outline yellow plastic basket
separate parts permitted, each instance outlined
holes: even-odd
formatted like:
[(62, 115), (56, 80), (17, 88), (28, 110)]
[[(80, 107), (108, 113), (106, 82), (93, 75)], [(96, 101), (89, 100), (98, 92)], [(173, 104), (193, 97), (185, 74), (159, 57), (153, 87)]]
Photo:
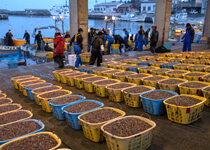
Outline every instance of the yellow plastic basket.
[(83, 80), (84, 79), (92, 77), (96, 77), (98, 75), (90, 74), (86, 75), (89, 77), (80, 78), (80, 76), (78, 76), (74, 77), (75, 85), (76, 88), (80, 89), (84, 89), (84, 85)]
[(6, 98), (8, 96), (4, 93), (1, 93), (2, 97), (1, 95), (0, 100), (2, 98)]
[(56, 81), (60, 82), (61, 79), (60, 78), (59, 74), (57, 74), (65, 71), (72, 71), (72, 69), (62, 69), (60, 70), (56, 70), (52, 72), (54, 76)]
[(158, 54), (159, 57), (167, 57), (171, 54), (174, 54), (172, 53), (164, 53), (162, 54)]
[(210, 74), (210, 67), (206, 67), (204, 70), (206, 71), (204, 72), (209, 72)]
[[(122, 88), (118, 89), (120, 88), (116, 89), (111, 88), (108, 86), (106, 86), (106, 90), (109, 96), (109, 100), (113, 101), (114, 102), (123, 102), (124, 100), (122, 92), (122, 90), (126, 89), (129, 87), (125, 88)], [(132, 83), (127, 83), (129, 82), (125, 83), (128, 84), (132, 87), (136, 86), (136, 84)]]
[(173, 58), (167, 61), (170, 62), (175, 62), (182, 63), (184, 59), (178, 58)]
[(123, 65), (119, 66), (119, 69), (126, 71), (128, 71), (128, 67), (132, 66), (136, 66), (133, 64), (125, 64), (127, 65)]
[[(122, 82), (127, 82), (128, 81), (127, 76), (128, 75), (122, 75), (124, 76), (119, 75), (117, 75), (121, 73), (117, 73), (113, 75), (113, 78), (120, 80)], [(125, 71), (131, 74), (138, 74), (135, 72), (129, 71)]]
[(210, 65), (210, 61), (208, 60), (196, 60), (195, 65)]
[[(195, 95), (202, 96), (203, 95), (202, 88), (206, 88), (205, 87), (199, 88), (191, 88), (185, 87), (181, 84), (185, 84), (183, 83), (178, 85), (180, 93), (181, 94), (186, 94)], [(197, 81), (190, 81), (193, 82), (202, 83), (206, 85), (206, 87), (210, 85), (210, 83)]]
[[(102, 72), (102, 75), (108, 77), (110, 79), (112, 79), (114, 74), (115, 73), (109, 73), (109, 71), (106, 71)], [(118, 70), (116, 71), (122, 72), (125, 70)]]
[(189, 73), (185, 73), (183, 76), (186, 80), (193, 81), (202, 81), (202, 78), (209, 73), (204, 72), (192, 72), (195, 73), (199, 73), (203, 75), (199, 76), (188, 76)]
[(189, 71), (194, 72), (204, 72), (206, 70), (203, 70), (207, 67), (204, 65), (199, 65), (198, 67), (200, 68), (193, 68), (193, 66), (190, 66), (188, 69)]
[(29, 117), (17, 120), (17, 121), (10, 122), (5, 124), (1, 124), (0, 127), (0, 128), (4, 126), (18, 122), (29, 119), (33, 116), (32, 112), (28, 110), (16, 110), (12, 111), (0, 114), (0, 116), (10, 113), (23, 111), (28, 113), (29, 115)]
[(101, 81), (99, 81), (93, 82), (95, 94), (100, 97), (106, 97), (107, 96), (106, 92), (106, 88), (105, 87), (109, 85), (118, 84), (116, 83), (122, 82), (120, 80), (112, 79), (106, 79), (109, 80), (116, 81), (114, 83), (110, 84), (103, 85), (99, 85), (96, 83)]
[(196, 60), (197, 59), (185, 59), (185, 61), (184, 59), (182, 63), (187, 64), (195, 64)]
[[(32, 93), (36, 103), (39, 105), (43, 105), (41, 103), (41, 99), (39, 99), (38, 95), (41, 94), (45, 93), (46, 92), (38, 93), (35, 91), (42, 89), (47, 88), (49, 87), (41, 87), (43, 88), (39, 88), (32, 90), (31, 94)], [(56, 86), (54, 85), (52, 86), (58, 88), (54, 90), (50, 90), (53, 91), (60, 90), (63, 88), (60, 86)], [(50, 92), (49, 90), (48, 92)]]
[(112, 44), (111, 47), (113, 49), (119, 49), (120, 45), (121, 44)]
[(2, 150), (7, 146), (15, 142), (17, 142), (28, 138), (29, 137), (35, 136), (36, 135), (47, 134), (54, 138), (57, 142), (57, 145), (54, 147), (48, 150), (54, 150), (60, 147), (61, 143), (61, 141), (58, 137), (58, 136), (50, 132), (38, 132), (40, 133), (36, 133), (24, 136), (11, 141), (4, 144), (0, 146), (0, 150)]
[[(30, 85), (41, 84), (39, 83), (44, 83), (47, 81), (43, 80), (30, 80), (32, 81), (24, 82), (19, 84), (19, 91), (23, 92), (23, 95), (26, 96), (27, 96), (27, 92), (24, 87)], [(33, 81), (37, 81), (36, 83), (32, 83), (30, 82), (35, 82)], [(30, 83), (31, 83), (32, 84), (30, 84)]]
[(101, 130), (101, 126), (110, 121), (115, 120), (113, 119), (103, 122), (97, 123), (91, 123), (84, 121), (86, 120), (81, 119), (81, 117), (90, 113), (93, 112), (100, 110), (109, 109), (113, 110), (119, 113), (120, 113), (121, 116), (120, 116), (114, 119), (116, 119), (124, 116), (127, 114), (123, 111), (115, 108), (109, 107), (102, 107), (104, 108), (100, 108), (96, 110), (88, 112), (81, 114), (78, 118), (82, 126), (84, 135), (86, 138), (94, 142), (101, 142), (105, 140), (105, 139)]
[(155, 67), (159, 67), (159, 69), (164, 62), (152, 62), (151, 61), (150, 66)]
[(170, 53), (172, 54), (168, 54), (167, 57), (174, 58), (179, 58), (177, 57), (181, 56), (181, 54), (175, 53)]
[(156, 60), (159, 61), (164, 62), (168, 62), (168, 60), (172, 59), (168, 57), (160, 57)]
[[(137, 85), (142, 85), (142, 83), (143, 85), (142, 80), (144, 77), (138, 78), (137, 77), (127, 76), (128, 82), (133, 83), (135, 83)], [(141, 73), (139, 74), (146, 75), (148, 77), (153, 76), (151, 74)]]
[[(160, 89), (172, 91), (179, 93), (179, 89), (178, 84), (168, 84), (160, 83), (163, 81), (168, 79), (165, 79), (163, 80), (159, 82), (158, 81), (159, 87)], [(188, 81), (189, 80), (181, 79), (174, 78), (174, 79), (178, 80), (183, 81), (183, 83)], [(169, 78), (172, 79), (173, 79), (173, 78)]]
[(70, 74), (65, 75), (67, 81), (67, 85), (70, 86), (75, 86), (75, 84), (74, 77), (87, 74), (87, 72), (79, 72), (74, 74), (68, 75)]
[[(186, 73), (189, 73), (189, 71), (184, 70), (180, 70), (178, 71), (183, 71), (185, 73), (182, 74), (174, 74), (173, 71), (169, 71), (165, 73), (167, 77), (168, 76), (171, 78), (183, 78), (183, 75)], [(176, 71), (175, 69), (174, 71)]]
[[(10, 98), (6, 98), (7, 99), (10, 101), (8, 103), (4, 103), (0, 105), (1, 106), (2, 105), (9, 104), (13, 103), (13, 100)], [(0, 97), (0, 101), (3, 99), (5, 98), (3, 98), (1, 98)]]
[(16, 80), (14, 85), (15, 89), (19, 89), (19, 87), (21, 83), (30, 81), (35, 80), (40, 80), (40, 78), (36, 77), (32, 77), (28, 78), (20, 79)]
[[(48, 102), (49, 101), (53, 99), (59, 98), (60, 97), (67, 96), (72, 94), (72, 92), (67, 90), (59, 90), (55, 91), (52, 91), (43, 93), (38, 95), (38, 97), (41, 101), (43, 111), (48, 112), (48, 113), (52, 112), (51, 108)], [(42, 98), (42, 95), (49, 93), (56, 92), (58, 91), (64, 91), (68, 93), (68, 94), (63, 95), (61, 96), (49, 98)]]
[(178, 96), (175, 96), (165, 100), (163, 103), (165, 104), (167, 112), (168, 119), (174, 122), (181, 124), (189, 124), (197, 120), (202, 117), (202, 113), (206, 99), (202, 97), (191, 95), (186, 95), (182, 94), (184, 95), (180, 95), (181, 96), (188, 96), (194, 98), (195, 98), (201, 101), (201, 102), (195, 105), (185, 107), (183, 106), (178, 106), (167, 103), (167, 101), (171, 99), (171, 98), (178, 97), (180, 96), (178, 95)]
[(104, 71), (106, 71), (115, 70), (111, 68), (107, 68), (104, 70), (93, 70), (93, 73), (97, 75), (98, 76), (102, 76)]
[(156, 75), (164, 78), (164, 79), (158, 81), (151, 81), (145, 80), (149, 77), (142, 78), (142, 81), (143, 85), (151, 86), (157, 88), (155, 89), (159, 89), (159, 85), (158, 82), (163, 80), (166, 79), (170, 78), (166, 76), (162, 76), (158, 75)]
[[(4, 112), (5, 113), (11, 112), (12, 111), (19, 110), (23, 107), (19, 104), (15, 103), (11, 104), (8, 104), (0, 105), (0, 108), (6, 106), (17, 106), (19, 108), (16, 108), (16, 109)], [(0, 113), (0, 115), (2, 114), (4, 113)]]
[(147, 69), (149, 67), (144, 67), (142, 68), (138, 68), (140, 74), (141, 73), (147, 73), (151, 74), (152, 72), (152, 70), (155, 70), (160, 68), (158, 67), (152, 67), (155, 69), (150, 68), (152, 69)]
[[(206, 106), (210, 107), (210, 92), (208, 91), (206, 91), (207, 86), (206, 88), (203, 88), (202, 91), (205, 98), (207, 99), (205, 103)], [(209, 88), (210, 87), (208, 87), (208, 88)]]
[(84, 54), (80, 54), (81, 61), (85, 63), (89, 63), (91, 58), (91, 53), (82, 53)]
[(11, 78), (11, 82), (13, 83), (15, 88), (18, 89), (17, 80), (27, 78), (31, 78), (35, 76), (32, 75), (28, 75), (24, 76), (20, 76)]
[[(126, 105), (132, 107), (141, 107), (142, 105), (140, 98), (140, 95), (143, 93), (129, 93), (124, 90), (122, 90), (123, 95), (125, 102)], [(136, 86), (139, 87), (145, 87), (151, 89), (147, 91), (144, 92), (152, 91), (150, 90), (155, 90), (155, 88), (150, 86), (140, 85)], [(129, 88), (134, 88), (132, 87), (131, 87)], [(129, 89), (128, 87), (127, 89)]]
[[(152, 140), (152, 128), (153, 130), (156, 126), (156, 123), (150, 120), (140, 116), (125, 116), (127, 117), (122, 117), (109, 122), (105, 124), (101, 127), (102, 132), (103, 132), (106, 139), (107, 147), (108, 145), (108, 150), (145, 150), (149, 148), (151, 144)], [(130, 118), (130, 117), (139, 119), (145, 122), (146, 122), (151, 125), (151, 128), (148, 129), (144, 131), (128, 137), (119, 137), (111, 134), (104, 130), (104, 127), (109, 124), (117, 120), (120, 120), (126, 118)]]
[[(85, 91), (89, 93), (94, 93), (95, 91), (94, 90), (94, 86), (92, 81), (87, 82), (89, 81), (85, 81), (85, 79), (83, 79), (84, 87)], [(105, 79), (95, 80), (98, 81), (104, 80), (109, 78), (106, 77), (101, 77)], [(94, 80), (94, 82), (95, 82), (95, 81)]]
[(164, 75), (162, 76), (166, 75), (166, 72), (171, 71), (173, 71), (173, 69), (161, 68), (160, 68), (160, 70), (164, 69), (166, 71), (164, 72), (155, 72), (159, 70), (159, 69), (153, 70), (152, 69), (152, 74), (155, 75)]
[(60, 82), (66, 84), (67, 82), (66, 75), (74, 74), (75, 73), (79, 73), (79, 71), (64, 71), (66, 72), (59, 73), (60, 77)]
[(203, 60), (210, 60), (210, 56), (208, 55), (209, 56), (203, 55), (205, 56), (201, 56), (200, 59)]
[(184, 65), (187, 65), (185, 66), (180, 66), (182, 65), (183, 65), (183, 64), (179, 64), (177, 65), (175, 65), (173, 66), (174, 70), (188, 70), (188, 68), (193, 64), (184, 64)]
[(210, 74), (208, 74), (204, 76), (203, 75), (202, 80), (206, 82), (210, 82), (210, 76), (209, 78)]

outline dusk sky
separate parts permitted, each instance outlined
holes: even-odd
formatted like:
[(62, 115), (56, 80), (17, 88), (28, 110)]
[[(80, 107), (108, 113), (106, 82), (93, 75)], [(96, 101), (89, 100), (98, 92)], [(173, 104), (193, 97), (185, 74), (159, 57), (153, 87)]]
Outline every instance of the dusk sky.
[[(53, 5), (60, 4), (60, 5), (65, 3), (65, 0), (0, 0), (0, 9), (6, 9), (6, 5), (8, 10), (16, 10), (33, 9), (49, 9), (53, 7)], [(95, 0), (89, 0), (89, 8), (93, 8), (94, 3), (95, 5)], [(99, 2), (97, 3), (105, 2), (105, 0), (97, 0)], [(108, 2), (113, 1), (111, 0), (106, 0)], [(66, 0), (68, 1), (70, 0)]]

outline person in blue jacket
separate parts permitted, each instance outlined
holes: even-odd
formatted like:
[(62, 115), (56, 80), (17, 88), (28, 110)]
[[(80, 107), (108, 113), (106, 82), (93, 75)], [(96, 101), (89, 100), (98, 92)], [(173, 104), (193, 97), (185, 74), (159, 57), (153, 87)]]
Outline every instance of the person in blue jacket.
[(145, 32), (144, 37), (144, 43), (147, 48), (149, 36), (150, 30), (150, 28), (147, 28), (149, 29)]
[(88, 34), (88, 41), (89, 43), (88, 48), (88, 52), (90, 52), (91, 44), (92, 41), (95, 35), (94, 28), (90, 28), (90, 32)]
[(112, 37), (112, 36), (107, 33), (106, 36), (106, 40), (108, 40), (108, 49), (107, 53), (110, 54), (111, 48), (111, 46), (114, 42), (113, 38)]
[(103, 30), (102, 34), (103, 32), (102, 38), (101, 38), (103, 42), (104, 48), (106, 44), (106, 32), (103, 28), (102, 32)]
[(140, 26), (140, 30), (138, 32), (138, 51), (143, 51), (143, 41), (144, 31), (142, 26)]
[(195, 32), (193, 28), (192, 28), (190, 23), (187, 23), (186, 26), (186, 32), (184, 36), (181, 38), (184, 39), (183, 50), (183, 52), (186, 52), (188, 48), (188, 51), (191, 51), (191, 43), (193, 43), (194, 39)]
[(135, 36), (134, 40), (135, 44), (135, 48), (133, 49), (137, 50), (138, 48), (138, 33), (136, 33)]
[(75, 69), (78, 69), (79, 65), (83, 65), (83, 62), (81, 60), (80, 55), (83, 50), (83, 46), (82, 41), (83, 43), (83, 38), (81, 34), (83, 33), (83, 29), (81, 28), (79, 28), (78, 31), (78, 33), (74, 35), (70, 42), (70, 46), (71, 46), (73, 42), (74, 44), (74, 49), (76, 56)]
[[(129, 33), (125, 27), (123, 30), (125, 35), (124, 40), (128, 45)], [(126, 45), (126, 50), (128, 48)]]

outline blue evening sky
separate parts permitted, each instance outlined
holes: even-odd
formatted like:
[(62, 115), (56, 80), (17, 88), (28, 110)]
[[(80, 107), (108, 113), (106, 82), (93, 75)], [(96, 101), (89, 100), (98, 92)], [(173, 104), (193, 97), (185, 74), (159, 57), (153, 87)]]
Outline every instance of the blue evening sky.
[[(65, 3), (65, 0), (0, 0), (0, 9), (6, 9), (6, 6), (8, 10), (16, 10), (33, 9), (48, 9), (52, 8), (53, 5), (59, 4), (61, 5)], [(89, 8), (93, 8), (94, 4), (95, 4), (95, 0), (89, 0)], [(105, 0), (97, 0), (99, 2), (97, 3), (105, 2)], [(111, 0), (106, 0), (108, 2), (113, 1)], [(128, 0), (124, 0), (122, 1), (126, 1)], [(68, 2), (70, 1), (68, 0), (67, 0)]]

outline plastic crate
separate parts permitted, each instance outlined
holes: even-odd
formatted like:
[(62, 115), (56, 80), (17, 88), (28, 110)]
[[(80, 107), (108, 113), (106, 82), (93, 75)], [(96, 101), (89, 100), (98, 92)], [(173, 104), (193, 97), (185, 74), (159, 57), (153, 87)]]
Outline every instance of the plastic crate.
[(0, 105), (0, 107), (9, 106), (15, 106), (19, 107), (13, 110), (8, 111), (1, 113), (0, 114), (6, 113), (17, 110), (19, 110), (23, 107), (19, 104), (15, 103), (11, 104), (6, 104)]
[(19, 84), (23, 82), (26, 82), (27, 79), (27, 81), (36, 80), (40, 80), (40, 78), (36, 77), (29, 77), (31, 78), (18, 79), (14, 82), (14, 85), (15, 89), (19, 89)]
[(11, 122), (4, 124), (0, 124), (0, 127), (4, 126), (18, 122), (29, 119), (33, 116), (32, 112), (28, 110), (15, 110), (13, 111), (7, 112), (0, 114), (0, 116), (10, 113), (19, 112), (24, 111), (28, 113), (29, 115), (29, 117), (21, 119)]
[(74, 74), (75, 73), (79, 73), (79, 71), (70, 71), (66, 72), (63, 72), (59, 74), (60, 76), (60, 82), (66, 84), (67, 82), (66, 75)]
[(172, 65), (166, 65), (162, 64), (161, 67), (164, 68), (174, 69), (174, 67), (172, 66), (177, 65), (182, 63), (178, 63), (174, 62), (176, 64)]
[[(85, 137), (94, 142), (101, 142), (105, 140), (105, 139), (101, 130), (101, 126), (108, 122), (118, 118), (121, 117), (125, 116), (126, 113), (123, 111), (115, 108), (109, 107), (102, 107), (104, 108), (100, 108), (96, 110), (92, 111), (81, 114), (78, 118), (80, 122), (80, 123), (82, 126), (83, 132)], [(86, 120), (81, 119), (82, 116), (87, 115), (88, 115), (88, 113), (97, 111), (97, 110), (101, 110), (103, 109), (110, 109), (115, 111), (121, 114), (120, 115), (120, 116), (116, 118), (102, 122), (96, 123), (91, 123), (84, 121)]]
[(21, 136), (10, 139), (4, 141), (0, 141), (0, 147), (1, 145), (6, 143), (17, 139), (21, 137), (27, 136), (35, 133), (42, 132), (45, 126), (42, 122), (34, 119), (30, 119), (30, 120), (21, 121), (19, 122), (24, 122), (31, 121), (35, 122), (39, 124), (41, 128), (35, 131)]
[[(114, 78), (113, 77), (114, 73), (106, 73), (109, 71), (104, 71), (106, 72), (102, 72), (102, 75), (108, 77), (110, 79)], [(125, 70), (118, 70), (119, 72), (123, 72)]]
[(80, 89), (84, 89), (84, 85), (83, 80), (84, 79), (92, 77), (94, 77), (98, 76), (93, 74), (91, 75), (88, 76), (90, 77), (78, 78), (79, 76), (74, 77), (75, 85), (76, 88)]
[[(74, 77), (87, 74), (86, 72), (77, 72), (79, 73), (72, 74), (68, 75), (70, 74), (65, 75), (67, 81), (67, 85), (70, 86), (75, 86), (75, 84)], [(77, 74), (77, 75), (76, 76), (76, 74)]]
[[(127, 76), (128, 82), (133, 83), (135, 83), (137, 85), (142, 85), (143, 84), (142, 79), (146, 77), (143, 77), (139, 78), (135, 77)], [(139, 73), (147, 76), (147, 77), (151, 77), (152, 75), (151, 74), (141, 73)]]
[[(54, 117), (59, 120), (65, 120), (65, 117), (63, 112), (62, 111), (62, 107), (66, 106), (67, 105), (72, 103), (70, 103), (69, 103), (61, 105), (57, 105), (50, 103), (52, 102), (59, 99), (60, 98), (56, 98), (56, 99), (51, 100), (48, 102), (52, 110)], [(81, 98), (81, 100), (75, 101), (76, 102), (84, 101), (86, 98), (86, 97), (79, 95), (70, 95), (68, 96), (63, 96), (65, 97), (69, 97), (76, 96)], [(61, 98), (63, 98), (62, 96)], [(73, 101), (72, 104), (73, 103), (74, 103)]]
[(23, 78), (28, 78), (35, 77), (31, 75), (27, 75), (25, 76), (20, 76), (11, 78), (11, 81), (16, 89), (18, 89), (18, 86), (16, 80)]
[(17, 67), (17, 61), (10, 61), (6, 64), (8, 64), (8, 69), (18, 68)]
[[(94, 93), (95, 91), (94, 92), (94, 87), (93, 82), (87, 82), (83, 80), (84, 86), (85, 91), (89, 93)], [(95, 80), (98, 81), (104, 80), (109, 78), (106, 77), (101, 77), (105, 79)], [(95, 81), (94, 80), (94, 82), (95, 82)]]
[(61, 144), (61, 140), (56, 136), (58, 135), (56, 135), (51, 132), (38, 132), (40, 133), (36, 133), (32, 134), (17, 138), (18, 139), (13, 140), (2, 145), (1, 145), (0, 149), (2, 150), (3, 149), (10, 144), (11, 144), (18, 141), (26, 139), (29, 137), (31, 137), (37, 135), (43, 134), (47, 134), (54, 138), (57, 142), (58, 144), (54, 147), (53, 147), (49, 150), (53, 150), (59, 148)]
[(106, 68), (106, 69), (102, 71), (103, 70), (93, 70), (93, 73), (97, 75), (98, 76), (103, 76), (103, 72), (108, 71), (106, 70), (110, 71), (108, 70), (115, 70), (111, 68)]
[[(205, 98), (197, 96), (189, 95), (179, 95), (182, 96), (188, 96), (194, 98), (195, 98), (201, 101), (200, 103), (190, 106), (186, 106), (188, 107), (173, 105), (166, 102), (172, 98), (166, 99), (163, 103), (165, 104), (167, 112), (168, 119), (174, 122), (181, 124), (189, 124), (197, 120), (202, 117), (202, 112), (204, 107), (204, 103), (206, 100)], [(178, 97), (176, 96), (175, 96), (171, 98)]]
[[(120, 76), (117, 75), (121, 73), (117, 73), (113, 75), (113, 78), (120, 80), (122, 82), (127, 82), (128, 80), (126, 75)], [(129, 75), (134, 74), (138, 74), (136, 72), (128, 71), (126, 71), (132, 73)]]
[(155, 115), (161, 115), (165, 114), (166, 110), (164, 105), (163, 102), (165, 99), (156, 100), (150, 99), (144, 97), (144, 94), (151, 93), (157, 91), (163, 91), (173, 94), (175, 96), (179, 94), (176, 93), (171, 91), (163, 90), (155, 90), (147, 92), (146, 92), (140, 95), (140, 97), (142, 100), (143, 107), (144, 111), (150, 114)]
[[(155, 122), (154, 122), (149, 119), (143, 118), (145, 117), (135, 116), (125, 116), (127, 117), (122, 117), (118, 119), (111, 121), (105, 124), (101, 127), (102, 132), (103, 132), (106, 139), (107, 147), (108, 145), (108, 150), (145, 150), (149, 148), (151, 144), (152, 140), (152, 131), (156, 126)], [(144, 131), (128, 137), (119, 137), (107, 132), (107, 131), (104, 130), (104, 127), (109, 124), (117, 120), (120, 120), (125, 118), (129, 118), (131, 117), (136, 118), (146, 122), (151, 125), (151, 128), (148, 129)]]
[[(63, 107), (62, 106), (62, 111), (63, 111), (68, 125), (72, 128), (76, 130), (82, 130), (82, 126), (78, 124), (79, 121), (78, 116), (84, 113), (89, 112), (93, 110), (95, 110), (99, 108), (101, 108), (105, 105), (103, 103), (93, 100), (85, 100), (81, 102), (75, 102), (67, 105)], [(64, 110), (65, 108), (73, 105), (76, 104), (82, 103), (83, 102), (93, 102), (100, 105), (99, 107), (92, 109), (91, 110), (79, 113), (71, 113)]]
[(151, 86), (157, 88), (155, 89), (159, 89), (159, 85), (158, 82), (164, 80), (164, 79), (168, 79), (170, 77), (164, 76), (159, 76), (165, 78), (157, 81), (149, 81), (145, 79), (149, 77), (142, 78), (142, 81), (143, 85)]
[(203, 88), (202, 90), (203, 94), (206, 99), (205, 105), (209, 107), (210, 107), (210, 92), (205, 90), (207, 88)]
[[(142, 103), (140, 99), (139, 95), (143, 93), (129, 93), (124, 90), (122, 90), (123, 95), (125, 102), (126, 105), (132, 107), (141, 107), (142, 105)], [(148, 86), (140, 85), (141, 86), (149, 88), (150, 90), (147, 91), (154, 90), (156, 90), (154, 89), (156, 88)], [(132, 88), (134, 87), (129, 87)], [(128, 87), (127, 89), (129, 89)]]
[[(201, 96), (203, 95), (202, 88), (190, 88), (182, 86), (182, 84), (185, 84), (183, 83), (178, 85), (180, 93), (181, 94), (187, 94)], [(197, 81), (190, 81), (193, 82), (202, 83), (206, 85), (206, 87), (210, 85), (210, 83), (203, 82)], [(204, 86), (203, 88), (205, 88)]]
[(72, 71), (72, 69), (63, 69), (59, 70), (56, 70), (52, 72), (56, 81), (60, 82), (61, 78), (60, 80), (60, 77), (58, 73), (66, 71)]
[(53, 111), (52, 110), (48, 102), (49, 101), (53, 99), (54, 99), (66, 96), (70, 95), (73, 93), (71, 91), (65, 90), (61, 89), (63, 90), (57, 90), (60, 91), (64, 91), (68, 93), (69, 94), (66, 94), (61, 96), (49, 98), (42, 98), (42, 95), (49, 93), (55, 92), (57, 91), (52, 91), (43, 93), (39, 95), (38, 96), (39, 100), (40, 99), (43, 111), (44, 111), (49, 113)]
[[(31, 91), (38, 88), (28, 89), (30, 88), (26, 88), (30, 86), (31, 85), (24, 87), (27, 93), (27, 95), (30, 99), (31, 100), (35, 100), (33, 94), (32, 95)], [(44, 83), (47, 85), (42, 87), (45, 87), (52, 86), (52, 84), (50, 83)]]
[(202, 78), (206, 75), (208, 75), (208, 73), (204, 72), (192, 72), (195, 73), (199, 73), (203, 75), (201, 76), (188, 76), (188, 73), (186, 73), (183, 75), (184, 79), (191, 81), (202, 81)]

